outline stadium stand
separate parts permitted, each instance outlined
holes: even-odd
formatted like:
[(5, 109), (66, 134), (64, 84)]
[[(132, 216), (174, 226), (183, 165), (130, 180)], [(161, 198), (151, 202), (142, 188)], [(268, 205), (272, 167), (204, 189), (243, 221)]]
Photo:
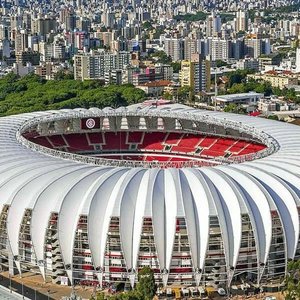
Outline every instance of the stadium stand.
[[(114, 156), (113, 159), (124, 159), (142, 161), (178, 161), (190, 160), (187, 158), (176, 158), (176, 155), (181, 155), (195, 157), (211, 158), (229, 156), (241, 156), (257, 152), (263, 150), (266, 146), (255, 142), (236, 139), (228, 137), (214, 136), (176, 132), (169, 133), (163, 132), (92, 132), (88, 133), (76, 133), (59, 135), (39, 136), (31, 133), (25, 137), (32, 141), (49, 148), (62, 149), (74, 153), (109, 153), (120, 152), (127, 153), (126, 155)], [(165, 154), (159, 157), (157, 156), (151, 156), (152, 152)], [(129, 155), (134, 152), (143, 153), (140, 155)], [(113, 158), (108, 156), (107, 158)]]

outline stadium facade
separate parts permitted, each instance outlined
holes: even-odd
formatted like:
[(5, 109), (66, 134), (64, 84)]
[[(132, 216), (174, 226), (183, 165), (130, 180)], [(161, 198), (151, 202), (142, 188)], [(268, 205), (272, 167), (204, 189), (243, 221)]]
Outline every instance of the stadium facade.
[(112, 109), (79, 109), (30, 113), (0, 118), (0, 249), (2, 270), (9, 269), (10, 273), (29, 271), (40, 272), (43, 277), (50, 275), (54, 283), (105, 285), (114, 282), (129, 282), (133, 285), (137, 278), (138, 269), (148, 265), (154, 270), (156, 282), (164, 285), (175, 284), (226, 286), (245, 280), (261, 284), (279, 283), (285, 275), (288, 261), (300, 258), (299, 234), (300, 182), (300, 127), (259, 118), (199, 110), (180, 105), (145, 106), (135, 105), (126, 108)]

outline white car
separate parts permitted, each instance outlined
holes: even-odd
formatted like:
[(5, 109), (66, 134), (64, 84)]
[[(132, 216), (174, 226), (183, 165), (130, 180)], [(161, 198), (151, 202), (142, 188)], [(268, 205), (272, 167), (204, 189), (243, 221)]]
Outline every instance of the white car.
[(224, 288), (218, 288), (218, 290), (217, 291), (220, 296), (225, 296), (226, 294), (226, 292)]

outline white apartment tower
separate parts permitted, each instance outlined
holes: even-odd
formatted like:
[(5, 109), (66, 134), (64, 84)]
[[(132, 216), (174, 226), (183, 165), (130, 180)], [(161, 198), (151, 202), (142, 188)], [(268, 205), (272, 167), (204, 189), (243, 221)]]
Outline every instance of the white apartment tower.
[(130, 60), (131, 56), (129, 52), (119, 52), (113, 53), (107, 52), (93, 53), (78, 55), (74, 55), (74, 76), (76, 80), (100, 79), (104, 79), (105, 73), (109, 72), (113, 70), (121, 70), (130, 64)]
[(183, 59), (184, 57), (184, 42), (182, 38), (178, 38), (170, 37), (169, 38), (165, 38), (164, 43), (164, 49), (167, 55), (172, 57), (173, 62), (174, 61), (178, 61)]
[(300, 49), (299, 46), (296, 50), (296, 72), (300, 72)]
[(244, 11), (240, 10), (236, 12), (236, 18), (235, 20), (236, 32), (244, 31), (243, 32), (247, 31), (248, 27), (248, 15), (247, 11)]

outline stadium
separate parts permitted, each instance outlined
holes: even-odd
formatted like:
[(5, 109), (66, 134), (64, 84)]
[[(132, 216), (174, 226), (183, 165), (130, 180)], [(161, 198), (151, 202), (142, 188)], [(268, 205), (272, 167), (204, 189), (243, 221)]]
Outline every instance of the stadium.
[(127, 282), (133, 286), (137, 280), (138, 271), (146, 265), (154, 271), (156, 282), (164, 286), (177, 285), (228, 287), (239, 282), (251, 282), (261, 285), (279, 285), (286, 273), (288, 260), (299, 259), (300, 251), (299, 237), (300, 179), (300, 127), (280, 122), (248, 116), (200, 110), (177, 104), (155, 105), (136, 104), (125, 108), (83, 109), (37, 112), (0, 118), (0, 253), (2, 270), (9, 270), (10, 274), (33, 272), (50, 277), (53, 283), (74, 285), (78, 284), (107, 286), (112, 283)]

